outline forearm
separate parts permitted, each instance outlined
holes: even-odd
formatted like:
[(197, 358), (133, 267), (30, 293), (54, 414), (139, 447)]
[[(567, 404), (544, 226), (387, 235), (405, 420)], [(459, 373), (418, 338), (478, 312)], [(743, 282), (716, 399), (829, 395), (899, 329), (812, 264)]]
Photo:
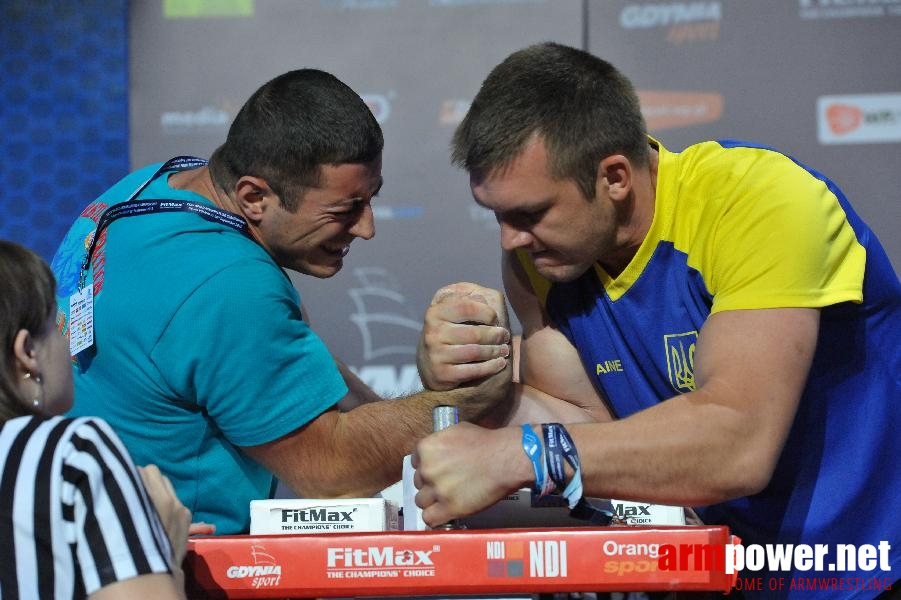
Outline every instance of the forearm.
[(268, 444), (265, 453), (251, 448), (251, 453), (269, 467), (297, 494), (306, 497), (363, 497), (371, 495), (400, 480), (404, 456), (411, 453), (417, 441), (432, 432), (432, 409), (441, 404), (458, 406), (461, 420), (479, 420), (498, 402), (505, 402), (509, 393), (509, 372), (503, 372), (477, 386), (459, 388), (443, 392), (425, 391), (406, 397), (362, 404), (347, 412), (328, 411), (309, 424), (299, 433)]
[(812, 309), (727, 310), (710, 316), (699, 334), (694, 356), (695, 390), (659, 402), (624, 419), (607, 424), (571, 426), (582, 458), (583, 478), (590, 495), (686, 505), (708, 504), (757, 493), (768, 485), (794, 421), (816, 345), (820, 312)]
[(768, 483), (776, 457), (763, 455), (760, 450), (765, 447), (781, 447), (782, 440), (766, 439), (766, 432), (753, 427), (739, 411), (698, 398), (697, 392), (673, 398), (623, 420), (608, 424), (578, 424), (567, 426), (580, 453), (585, 494), (597, 497), (626, 498), (673, 505), (706, 505), (759, 492)]
[[(355, 447), (359, 449), (354, 459), (341, 461), (340, 467), (346, 474), (337, 480), (353, 481), (357, 490), (355, 494), (370, 495), (401, 479), (403, 458), (411, 454), (417, 441), (433, 431), (432, 412), (435, 407), (441, 405), (459, 405), (461, 420), (466, 420), (469, 415), (465, 402), (473, 392), (465, 390), (454, 390), (446, 392), (425, 391), (405, 398), (384, 400), (376, 405), (362, 405), (350, 412), (341, 414), (336, 427), (336, 442), (338, 446)], [(349, 455), (343, 454), (344, 459), (351, 459)]]
[(529, 423), (558, 422), (562, 423), (603, 422), (611, 420), (604, 406), (584, 407), (572, 402), (558, 398), (527, 385), (513, 382), (510, 401), (499, 405), (484, 418), (478, 421), (479, 425), (492, 428)]
[[(584, 496), (629, 499), (672, 505), (693, 505), (714, 503), (757, 491), (752, 487), (743, 487), (749, 480), (747, 462), (737, 457), (735, 444), (742, 445), (750, 440), (742, 435), (741, 418), (723, 417), (712, 404), (700, 403), (687, 395), (672, 399), (624, 420), (608, 423), (584, 422), (567, 425), (580, 455)], [(418, 476), (421, 482), (417, 500), (427, 523), (438, 523), (483, 509), (513, 490), (535, 484), (534, 469), (523, 448), (522, 433), (518, 426), (489, 430), (461, 426), (448, 429), (426, 438), (417, 447)], [(538, 437), (543, 438), (541, 425), (537, 422), (531, 427)], [(567, 478), (573, 477), (573, 470), (567, 467)]]

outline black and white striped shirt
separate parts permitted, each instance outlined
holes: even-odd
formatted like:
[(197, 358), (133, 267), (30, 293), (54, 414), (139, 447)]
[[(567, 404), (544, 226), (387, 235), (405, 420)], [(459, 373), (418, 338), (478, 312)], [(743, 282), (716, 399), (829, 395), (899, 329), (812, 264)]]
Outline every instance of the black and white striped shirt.
[(81, 598), (111, 583), (144, 574), (170, 572), (171, 549), (167, 536), (128, 453), (107, 423), (95, 418), (19, 417), (0, 425), (0, 600)]

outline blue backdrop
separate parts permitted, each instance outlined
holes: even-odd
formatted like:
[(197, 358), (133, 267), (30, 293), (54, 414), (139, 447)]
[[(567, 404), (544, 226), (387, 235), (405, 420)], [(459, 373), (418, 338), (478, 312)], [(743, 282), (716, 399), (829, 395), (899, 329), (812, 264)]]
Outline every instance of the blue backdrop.
[(50, 261), (62, 236), (80, 209), (128, 171), (127, 1), (123, 0), (84, 0), (77, 2), (45, 0), (0, 0), (0, 157), (0, 180), (4, 188), (0, 236), (26, 245)]

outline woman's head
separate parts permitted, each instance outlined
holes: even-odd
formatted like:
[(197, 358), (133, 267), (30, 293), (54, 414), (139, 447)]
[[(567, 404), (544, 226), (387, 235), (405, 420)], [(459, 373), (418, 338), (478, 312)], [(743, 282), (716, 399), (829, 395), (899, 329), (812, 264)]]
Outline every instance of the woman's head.
[(68, 345), (55, 326), (56, 305), (54, 277), (47, 264), (33, 252), (15, 243), (0, 240), (0, 339), (3, 353), (0, 359), (0, 421), (27, 414), (61, 414), (71, 407), (73, 394), (72, 375)]

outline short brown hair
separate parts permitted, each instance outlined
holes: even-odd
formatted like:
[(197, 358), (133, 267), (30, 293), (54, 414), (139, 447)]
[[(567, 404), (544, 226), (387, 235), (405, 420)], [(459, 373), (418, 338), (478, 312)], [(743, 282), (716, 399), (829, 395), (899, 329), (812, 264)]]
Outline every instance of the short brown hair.
[(649, 164), (649, 148), (646, 125), (632, 83), (611, 64), (587, 52), (559, 44), (548, 42), (530, 46), (512, 54), (492, 70), (483, 83), (466, 116), (457, 129), (452, 142), (452, 161), (458, 166), (485, 174), (508, 166), (522, 151), (535, 134), (544, 140), (548, 151), (551, 173), (554, 177), (573, 179), (587, 198), (594, 198), (598, 163), (606, 156), (621, 153), (637, 165)]

